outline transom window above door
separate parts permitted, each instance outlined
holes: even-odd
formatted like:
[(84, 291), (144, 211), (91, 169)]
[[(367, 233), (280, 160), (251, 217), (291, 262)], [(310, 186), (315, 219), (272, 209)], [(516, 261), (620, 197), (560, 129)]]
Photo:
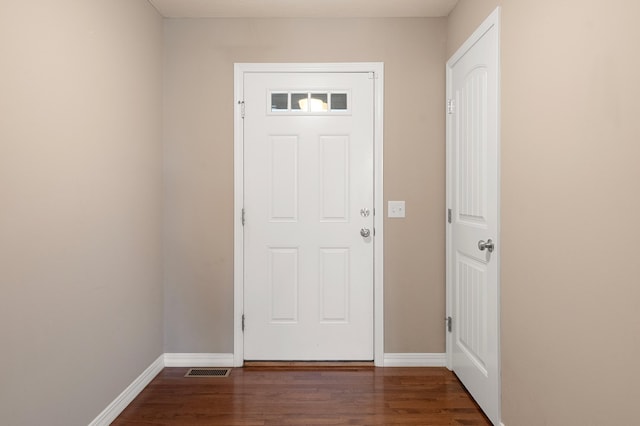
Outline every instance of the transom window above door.
[(270, 91), (268, 99), (268, 112), (279, 115), (282, 114), (290, 115), (307, 114), (311, 115), (320, 114), (350, 114), (350, 94), (346, 91)]

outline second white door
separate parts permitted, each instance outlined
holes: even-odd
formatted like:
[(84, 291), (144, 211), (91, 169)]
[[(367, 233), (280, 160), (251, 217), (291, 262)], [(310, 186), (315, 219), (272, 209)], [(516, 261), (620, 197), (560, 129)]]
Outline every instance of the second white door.
[(373, 360), (373, 246), (374, 166), (373, 110), (374, 86), (370, 73), (246, 73), (244, 80), (244, 203), (245, 209), (244, 252), (244, 359), (249, 360)]
[(495, 11), (448, 62), (448, 92), (451, 104), (448, 116), (449, 222), (448, 272), (450, 289), (450, 341), (451, 367), (495, 426), (500, 422), (500, 378), (499, 269), (500, 247), (499, 224), (499, 30), (499, 11)]

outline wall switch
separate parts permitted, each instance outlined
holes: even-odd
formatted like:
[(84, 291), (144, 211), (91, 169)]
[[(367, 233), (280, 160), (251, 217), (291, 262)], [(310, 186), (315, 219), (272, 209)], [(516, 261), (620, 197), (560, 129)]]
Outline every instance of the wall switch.
[(405, 216), (405, 201), (388, 201), (388, 217), (391, 218), (404, 218)]

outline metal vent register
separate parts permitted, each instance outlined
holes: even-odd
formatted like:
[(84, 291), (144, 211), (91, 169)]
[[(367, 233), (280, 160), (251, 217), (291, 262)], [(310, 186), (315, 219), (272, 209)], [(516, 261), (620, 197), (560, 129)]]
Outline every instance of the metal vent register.
[(190, 368), (184, 377), (228, 377), (230, 373), (231, 369), (229, 368)]

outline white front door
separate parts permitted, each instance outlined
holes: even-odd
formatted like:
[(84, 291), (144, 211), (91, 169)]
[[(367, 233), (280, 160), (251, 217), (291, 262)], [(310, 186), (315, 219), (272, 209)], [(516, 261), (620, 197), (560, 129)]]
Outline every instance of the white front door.
[(373, 80), (370, 73), (255, 73), (244, 74), (244, 199), (245, 216), (244, 239), (244, 359), (249, 360), (373, 360), (374, 293), (373, 276), (374, 139)]
[(448, 258), (449, 312), (451, 324), (450, 353), (451, 367), (493, 423), (498, 425), (500, 414), (499, 321), (499, 254), (500, 250), (499, 227), (499, 189), (498, 170), (499, 166), (498, 45), (498, 16), (496, 11), (447, 64), (448, 96), (451, 102), (448, 113), (448, 199), (450, 214)]

